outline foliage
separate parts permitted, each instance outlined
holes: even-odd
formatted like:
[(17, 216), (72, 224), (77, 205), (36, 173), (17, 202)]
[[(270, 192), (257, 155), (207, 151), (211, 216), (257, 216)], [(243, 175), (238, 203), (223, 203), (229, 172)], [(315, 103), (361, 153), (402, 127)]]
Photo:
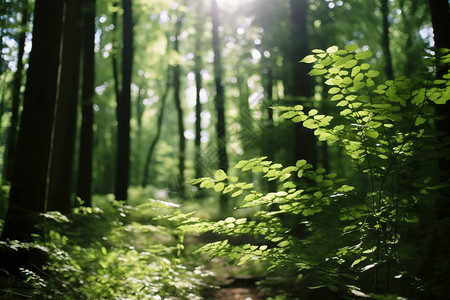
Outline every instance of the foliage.
[[(343, 50), (334, 45), (326, 50), (315, 50), (301, 61), (314, 64), (310, 76), (323, 75), (330, 88), (328, 93), (340, 112), (340, 116), (335, 118), (321, 114), (315, 108), (305, 112), (301, 104), (293, 107), (278, 107), (283, 117), (314, 131), (319, 140), (344, 148), (362, 177), (366, 177), (368, 185), (356, 188), (348, 184), (335, 173), (329, 173), (323, 168), (315, 169), (303, 159), (294, 165), (285, 167), (264, 157), (241, 161), (234, 167), (242, 173), (247, 172), (259, 174), (268, 181), (277, 181), (278, 191), (266, 193), (252, 183), (243, 182), (218, 170), (213, 178), (203, 178), (193, 181), (202, 187), (235, 197), (246, 194), (238, 209), (254, 209), (248, 218), (228, 217), (217, 222), (211, 222), (192, 217), (180, 216), (185, 219), (180, 228), (185, 230), (210, 231), (224, 235), (226, 239), (208, 244), (199, 249), (199, 253), (210, 253), (211, 257), (227, 257), (238, 264), (261, 260), (270, 262), (272, 268), (292, 269), (310, 273), (314, 279), (312, 289), (326, 287), (340, 294), (366, 297), (375, 293), (387, 293), (393, 290), (403, 294), (402, 286), (413, 286), (412, 294), (420, 285), (417, 270), (422, 262), (417, 260), (418, 248), (408, 243), (413, 231), (419, 229), (416, 223), (427, 215), (417, 210), (432, 204), (441, 188), (449, 184), (438, 180), (445, 177), (437, 171), (436, 162), (439, 157), (446, 157), (443, 146), (449, 141), (440, 138), (433, 125), (438, 118), (433, 108), (446, 103), (450, 98), (449, 73), (441, 80), (414, 80), (404, 77), (375, 84), (378, 74), (365, 60), (374, 55), (370, 50), (362, 51), (355, 45), (348, 45)], [(257, 239), (252, 243), (233, 244), (229, 242), (230, 236), (253, 236)]]
[(16, 299), (17, 295), (23, 295), (41, 299), (200, 299), (198, 292), (205, 285), (204, 280), (210, 273), (194, 265), (182, 251), (183, 247), (176, 230), (160, 225), (155, 222), (140, 223), (135, 221), (134, 212), (147, 212), (147, 220), (152, 220), (152, 215), (163, 211), (174, 204), (166, 202), (151, 200), (145, 204), (133, 208), (120, 202), (108, 201), (103, 206), (104, 210), (99, 208), (81, 207), (75, 208), (72, 214), (65, 216), (57, 212), (51, 212), (44, 214), (46, 235), (42, 237), (36, 236), (33, 243), (25, 243), (16, 241), (2, 242), (2, 246), (6, 246), (12, 249), (39, 249), (48, 255), (50, 261), (38, 272), (22, 267), (20, 276), (15, 277), (11, 275), (2, 278), (2, 286), (7, 288), (1, 291), (5, 299)]

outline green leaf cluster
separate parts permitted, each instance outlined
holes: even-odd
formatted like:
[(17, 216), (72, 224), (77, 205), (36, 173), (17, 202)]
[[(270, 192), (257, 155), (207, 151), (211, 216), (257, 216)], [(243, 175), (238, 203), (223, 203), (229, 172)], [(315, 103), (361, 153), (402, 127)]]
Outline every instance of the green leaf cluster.
[[(201, 186), (242, 199), (237, 209), (252, 209), (252, 217), (242, 218), (229, 217), (217, 222), (202, 222), (202, 229), (229, 236), (254, 236), (258, 242), (235, 245), (226, 240), (208, 244), (197, 251), (201, 253), (208, 252), (213, 257), (227, 256), (230, 260), (239, 264), (255, 260), (268, 261), (273, 268), (294, 268), (300, 272), (308, 270), (314, 274), (319, 287), (326, 286), (334, 291), (341, 290), (356, 295), (367, 296), (379, 289), (388, 290), (392, 281), (407, 273), (402, 264), (409, 256), (400, 240), (418, 220), (417, 205), (436, 198), (436, 193), (449, 183), (438, 183), (441, 175), (425, 164), (449, 154), (443, 151), (446, 141), (439, 138), (433, 123), (439, 118), (434, 109), (450, 100), (449, 73), (441, 80), (413, 80), (404, 76), (383, 82), (376, 82), (380, 72), (371, 69), (370, 59), (374, 54), (369, 50), (363, 51), (356, 45), (347, 45), (343, 50), (334, 45), (325, 50), (316, 49), (301, 62), (314, 64), (310, 76), (323, 76), (328, 87), (329, 100), (334, 103), (339, 113), (337, 117), (328, 116), (313, 108), (306, 111), (302, 105), (277, 107), (283, 117), (314, 131), (319, 141), (342, 147), (353, 161), (356, 170), (366, 179), (367, 186), (357, 188), (346, 184), (334, 173), (328, 173), (322, 168), (316, 169), (305, 160), (300, 160), (294, 165), (285, 167), (264, 157), (241, 161), (235, 167), (240, 173), (251, 172), (276, 183), (277, 191), (267, 193), (250, 183), (243, 182), (220, 171), (212, 178), (202, 178), (194, 181)], [(379, 282), (380, 275), (385, 277), (383, 284)], [(190, 226), (195, 227), (195, 220), (191, 220)]]

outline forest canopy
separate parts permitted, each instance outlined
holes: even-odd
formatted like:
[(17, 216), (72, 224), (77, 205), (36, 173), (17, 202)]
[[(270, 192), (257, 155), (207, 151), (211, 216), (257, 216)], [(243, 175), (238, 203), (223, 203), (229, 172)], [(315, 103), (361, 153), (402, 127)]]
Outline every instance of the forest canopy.
[(257, 299), (445, 299), (448, 284), (449, 164), (450, 35), (449, 2), (444, 0), (337, 0), (170, 0), (0, 0), (0, 174), (0, 296), (8, 299), (230, 299), (245, 278), (246, 298)]

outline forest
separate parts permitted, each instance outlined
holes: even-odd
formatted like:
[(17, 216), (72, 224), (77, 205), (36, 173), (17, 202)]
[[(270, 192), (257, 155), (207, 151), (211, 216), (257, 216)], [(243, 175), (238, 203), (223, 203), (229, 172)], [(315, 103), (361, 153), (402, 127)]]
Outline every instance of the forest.
[(450, 299), (450, 137), (450, 21), (449, 0), (0, 0), (0, 299), (222, 299), (263, 300), (348, 299)]

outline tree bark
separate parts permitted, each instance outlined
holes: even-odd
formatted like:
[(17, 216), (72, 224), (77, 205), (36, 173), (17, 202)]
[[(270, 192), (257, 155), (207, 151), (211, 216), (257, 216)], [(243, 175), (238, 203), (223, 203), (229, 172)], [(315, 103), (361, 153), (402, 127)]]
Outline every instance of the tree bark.
[(51, 155), (51, 141), (55, 107), (57, 100), (56, 95), (59, 73), (62, 31), (63, 10), (64, 2), (59, 0), (36, 0), (34, 11), (33, 38), (33, 46), (30, 56), (26, 87), (24, 98), (23, 110), (17, 144), (17, 148), (9, 202), (9, 206), (2, 234), (2, 239), (14, 239), (25, 241), (30, 240), (30, 234), (34, 232), (39, 213), (47, 211), (48, 205), (49, 169), (49, 159)]
[[(195, 178), (202, 178), (202, 170), (201, 145), (201, 118), (202, 106), (200, 98), (200, 94), (202, 87), (202, 77), (201, 72), (202, 66), (201, 49), (202, 39), (201, 41), (203, 27), (200, 15), (197, 20), (196, 26), (195, 47), (194, 68), (196, 91), (195, 122), (195, 161), (194, 159), (195, 167)], [(197, 10), (200, 11), (201, 7), (201, 3), (199, 0), (198, 3)]]
[(127, 193), (129, 182), (130, 154), (130, 125), (131, 103), (131, 84), (132, 70), (133, 48), (133, 34), (132, 11), (132, 4), (131, 0), (122, 0), (123, 10), (123, 40), (122, 63), (122, 89), (117, 104), (118, 134), (118, 138), (116, 162), (116, 173), (115, 194), (116, 200), (127, 200)]
[[(306, 63), (297, 63), (309, 53), (309, 45), (307, 27), (307, 12), (308, 6), (306, 0), (290, 0), (292, 29), (292, 55), (291, 59), (293, 64), (292, 77), (294, 81), (288, 90), (288, 94), (294, 97), (294, 99), (305, 107), (305, 111), (311, 108), (312, 86), (310, 76), (308, 75), (309, 67)], [(313, 165), (317, 165), (316, 142), (315, 137), (312, 132), (300, 126), (295, 126), (295, 135), (294, 158), (292, 163), (301, 158), (305, 159)]]
[[(174, 95), (175, 105), (177, 112), (178, 131), (179, 137), (179, 172), (177, 180), (179, 198), (184, 199), (185, 196), (184, 185), (185, 153), (185, 142), (184, 131), (185, 131), (183, 119), (183, 110), (181, 105), (180, 88), (180, 77), (181, 69), (179, 63), (173, 67), (173, 77)], [(182, 21), (182, 17), (179, 17), (175, 25), (175, 35), (174, 50), (179, 53), (179, 36), (181, 32)]]
[(92, 206), (91, 185), (92, 178), (93, 140), (93, 128), (94, 120), (93, 105), (94, 89), (95, 67), (94, 39), (95, 33), (95, 24), (96, 0), (84, 0), (83, 13), (84, 25), (83, 48), (83, 70), (82, 93), (81, 111), (82, 115), (80, 139), (79, 160), (77, 187), (77, 196), (81, 198), (84, 206)]
[(156, 147), (156, 145), (160, 137), (162, 128), (164, 112), (166, 101), (168, 94), (170, 86), (170, 70), (169, 68), (167, 77), (166, 87), (164, 93), (161, 98), (161, 105), (159, 114), (157, 122), (157, 132), (149, 148), (144, 165), (144, 171), (142, 183), (142, 187), (144, 187), (145, 188), (148, 183), (149, 171), (149, 166), (150, 166), (154, 151)]
[[(450, 243), (449, 239), (450, 233), (449, 223), (450, 217), (450, 208), (449, 197), (450, 189), (447, 187), (442, 189), (434, 207), (437, 219), (431, 231), (431, 236), (428, 245), (427, 252), (420, 271), (420, 275), (427, 284), (425, 294), (428, 299), (443, 299), (448, 297), (448, 290), (450, 274), (448, 266), (450, 259), (449, 251)], [(450, 64), (446, 63), (442, 64), (439, 60), (442, 53), (439, 48), (445, 48), (450, 49), (450, 35), (447, 33), (450, 26), (449, 5), (447, 0), (429, 0), (434, 35), (435, 47), (436, 45), (437, 67), (436, 78), (440, 79), (444, 75), (448, 73)], [(436, 121), (436, 127), (442, 133), (441, 140), (448, 138), (450, 131), (450, 103), (448, 102), (444, 105), (439, 105), (436, 112), (445, 119)], [(438, 165), (442, 182), (447, 184), (450, 167), (450, 162), (446, 156), (439, 159)], [(450, 150), (448, 145), (441, 151), (448, 154)]]
[(50, 169), (48, 195), (48, 210), (54, 210), (66, 213), (70, 211), (72, 203), (71, 196), (76, 128), (78, 95), (81, 42), (81, 7), (78, 0), (66, 0), (63, 25), (63, 41), (59, 82), (57, 90), (57, 102), (52, 132), (52, 145), (53, 151), (51, 151), (49, 167)]
[(20, 89), (21, 91), (24, 66), (24, 61), (23, 63), (26, 37), (26, 28), (29, 17), (29, 9), (28, 0), (24, 0), (21, 2), (22, 8), (21, 31), (19, 35), (18, 44), (17, 69), (13, 77), (12, 98), (12, 102), (10, 128), (8, 134), (8, 139), (6, 147), (4, 178), (5, 180), (10, 182), (12, 179), (13, 168), (14, 164), (16, 147), (19, 118), (19, 111), (21, 96)]
[[(218, 158), (218, 168), (223, 170), (226, 173), (228, 169), (228, 159), (226, 147), (227, 144), (226, 139), (226, 131), (225, 110), (224, 103), (225, 101), (224, 88), (222, 84), (222, 69), (219, 36), (219, 18), (217, 0), (212, 0), (212, 31), (213, 37), (212, 41), (214, 56), (214, 79), (216, 92), (215, 99), (215, 106), (217, 114), (216, 132), (217, 136)], [(220, 204), (222, 213), (227, 210), (228, 200), (224, 194), (221, 194)]]
[(381, 0), (382, 25), (383, 30), (382, 39), (382, 45), (383, 51), (385, 58), (385, 72), (388, 79), (394, 79), (392, 60), (391, 52), (390, 48), (389, 27), (389, 22), (388, 18), (389, 14), (389, 4), (388, 0)]

